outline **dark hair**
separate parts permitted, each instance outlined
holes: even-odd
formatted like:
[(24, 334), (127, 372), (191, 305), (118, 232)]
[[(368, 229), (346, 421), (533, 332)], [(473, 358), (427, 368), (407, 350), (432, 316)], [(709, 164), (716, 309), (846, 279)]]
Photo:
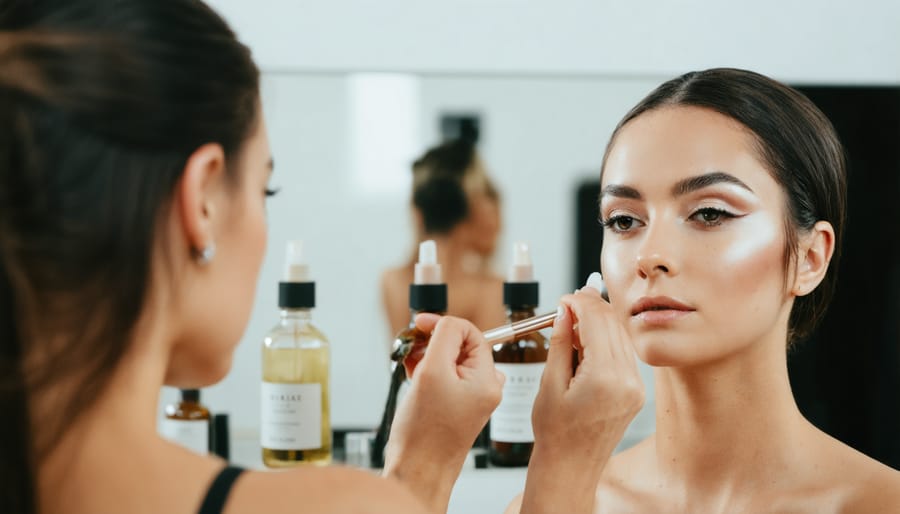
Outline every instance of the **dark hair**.
[(789, 320), (789, 343), (810, 334), (824, 314), (835, 289), (846, 207), (846, 165), (842, 146), (830, 121), (810, 100), (796, 90), (760, 74), (739, 69), (719, 68), (688, 73), (664, 83), (637, 104), (616, 127), (606, 151), (607, 156), (619, 131), (630, 121), (646, 112), (666, 106), (693, 106), (709, 109), (737, 121), (752, 133), (756, 141), (756, 150), (775, 180), (784, 190), (788, 216), (785, 220), (786, 241), (784, 256), (785, 281), (796, 255), (799, 232), (811, 230), (816, 222), (822, 220), (830, 222), (835, 231), (835, 250), (827, 273), (821, 284), (811, 294), (796, 298)]
[(436, 175), (448, 175), (461, 180), (466, 172), (475, 162), (476, 153), (474, 144), (470, 141), (463, 139), (458, 139), (445, 142), (428, 150), (412, 164), (413, 173), (421, 173), (425, 172)]
[(413, 191), (413, 204), (421, 213), (425, 234), (446, 234), (468, 217), (469, 209), (467, 196), (460, 180), (450, 176), (438, 175), (427, 179)]
[(428, 150), (424, 155), (413, 163), (413, 205), (421, 212), (425, 234), (446, 234), (469, 216), (468, 200), (463, 182), (466, 173), (475, 162), (475, 148), (470, 141), (460, 139), (447, 142)]
[[(216, 13), (199, 0), (140, 1), (136, 0), (38, 0), (6, 3), (0, 10), (0, 401), (7, 420), (1, 424), (0, 512), (36, 512), (35, 469), (62, 437), (64, 426), (73, 422), (103, 392), (117, 363), (126, 352), (149, 293), (152, 258), (160, 240), (157, 230), (171, 203), (172, 194), (191, 153), (210, 141), (222, 145), (228, 163), (234, 162), (258, 120), (259, 74), (248, 50)], [(58, 401), (51, 410), (35, 412), (51, 386)], [(241, 179), (230, 165), (227, 171), (233, 185)], [(42, 430), (34, 431), (39, 416)]]

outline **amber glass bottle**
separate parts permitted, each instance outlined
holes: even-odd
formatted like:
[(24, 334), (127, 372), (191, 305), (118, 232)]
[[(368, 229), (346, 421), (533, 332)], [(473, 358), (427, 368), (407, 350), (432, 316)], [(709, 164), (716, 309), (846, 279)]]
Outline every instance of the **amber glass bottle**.
[(161, 435), (198, 453), (205, 454), (209, 453), (210, 411), (200, 403), (200, 391), (196, 389), (182, 389), (180, 402), (165, 406), (165, 417), (162, 421), (160, 427)]
[(418, 329), (415, 324), (416, 314), (425, 312), (443, 315), (447, 308), (447, 286), (442, 282), (441, 269), (436, 259), (436, 247), (434, 241), (429, 240), (420, 243), (418, 263), (415, 268), (414, 282), (410, 286), (409, 304), (411, 313), (410, 325), (396, 335), (391, 356), (392, 370), (390, 386), (383, 416), (375, 436), (371, 450), (371, 463), (373, 467), (384, 467), (384, 448), (388, 440), (396, 408), (400, 389), (407, 378), (407, 370), (413, 370), (423, 357), (431, 335)]
[[(549, 348), (549, 341), (538, 331), (493, 346), (493, 354), (496, 368), (506, 375), (502, 400), (490, 419), (490, 446), (489, 455), (491, 463), (498, 466), (528, 466), (534, 442), (531, 420), (532, 409), (539, 387)], [(538, 300), (538, 283), (534, 281), (531, 261), (527, 245), (516, 243), (514, 250), (514, 257), (507, 281), (504, 285), (504, 302), (508, 307), (509, 322), (515, 322), (534, 316)]]

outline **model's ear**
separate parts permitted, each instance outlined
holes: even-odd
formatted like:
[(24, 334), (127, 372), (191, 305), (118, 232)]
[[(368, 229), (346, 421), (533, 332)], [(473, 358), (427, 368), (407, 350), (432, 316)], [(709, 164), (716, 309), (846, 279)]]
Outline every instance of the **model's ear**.
[(812, 292), (824, 278), (835, 249), (835, 239), (834, 230), (831, 224), (825, 221), (818, 221), (809, 232), (801, 237), (797, 258), (797, 271), (791, 291), (794, 296), (803, 296)]
[(220, 144), (210, 143), (202, 146), (193, 152), (187, 161), (180, 180), (176, 187), (175, 200), (184, 236), (187, 243), (197, 257), (205, 257), (214, 246), (213, 227), (213, 220), (216, 214), (214, 198), (214, 194), (224, 176), (225, 166), (225, 154)]

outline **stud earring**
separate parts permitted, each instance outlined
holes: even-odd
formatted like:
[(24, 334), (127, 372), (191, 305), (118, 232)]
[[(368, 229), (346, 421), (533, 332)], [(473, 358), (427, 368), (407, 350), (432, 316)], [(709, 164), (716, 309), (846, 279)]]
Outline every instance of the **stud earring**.
[(199, 264), (204, 265), (209, 264), (215, 256), (216, 250), (215, 243), (210, 243), (203, 248), (199, 253), (197, 257)]

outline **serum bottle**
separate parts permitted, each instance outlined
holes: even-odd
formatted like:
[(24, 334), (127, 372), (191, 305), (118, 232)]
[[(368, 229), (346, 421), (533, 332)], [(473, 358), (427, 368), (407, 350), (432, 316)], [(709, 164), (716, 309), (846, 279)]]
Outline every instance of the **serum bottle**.
[(307, 464), (326, 465), (331, 462), (332, 452), (329, 394), (329, 344), (325, 336), (312, 324), (311, 311), (315, 304), (315, 283), (310, 279), (309, 268), (304, 259), (301, 241), (288, 241), (283, 279), (279, 284), (280, 321), (265, 337), (262, 348), (261, 423), (262, 460), (267, 467), (280, 468)]
[[(489, 457), (492, 464), (499, 466), (528, 466), (534, 442), (531, 420), (532, 410), (549, 350), (549, 340), (538, 331), (514, 338), (508, 342), (493, 344), (493, 355), (496, 368), (506, 375), (501, 402), (490, 419), (490, 442)], [(533, 268), (528, 246), (523, 243), (515, 243), (512, 265), (509, 269), (507, 280), (504, 284), (504, 302), (508, 309), (508, 317), (510, 323), (533, 317), (538, 303), (538, 284), (534, 279)]]
[(384, 448), (388, 440), (397, 404), (398, 394), (407, 377), (404, 362), (418, 362), (423, 356), (432, 335), (418, 329), (415, 324), (415, 315), (422, 312), (445, 314), (447, 309), (447, 285), (443, 283), (441, 267), (437, 262), (436, 243), (432, 240), (426, 240), (419, 244), (418, 261), (414, 269), (414, 282), (410, 285), (409, 302), (411, 314), (409, 326), (399, 332), (395, 338), (391, 355), (392, 365), (392, 373), (389, 391), (382, 420), (374, 439), (371, 454), (372, 466), (377, 467), (384, 467)]
[(165, 417), (160, 424), (160, 433), (163, 437), (178, 443), (199, 454), (208, 454), (210, 449), (209, 438), (211, 417), (209, 409), (200, 403), (200, 391), (196, 389), (180, 389), (181, 398), (180, 402), (165, 406)]

